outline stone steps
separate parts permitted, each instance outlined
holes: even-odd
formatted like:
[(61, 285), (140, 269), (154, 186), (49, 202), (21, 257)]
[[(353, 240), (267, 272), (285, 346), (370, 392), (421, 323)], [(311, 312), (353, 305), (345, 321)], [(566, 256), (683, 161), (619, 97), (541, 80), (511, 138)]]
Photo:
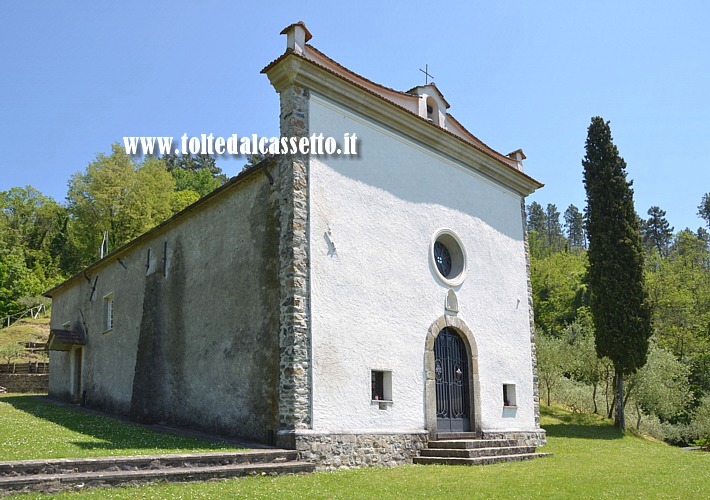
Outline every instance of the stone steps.
[(463, 440), (447, 440), (429, 441), (428, 446), (430, 448), (442, 449), (444, 448), (463, 449), (486, 448), (496, 448), (516, 446), (520, 445), (519, 441), (515, 440), (499, 440), (469, 439)]
[(296, 461), (298, 452), (287, 450), (261, 450), (243, 452), (217, 452), (194, 454), (139, 456), (135, 457), (109, 457), (74, 459), (33, 460), (10, 462), (0, 462), (0, 492), (37, 491), (53, 492), (70, 489), (134, 484), (150, 482), (173, 481), (197, 481), (255, 475), (269, 475), (313, 472), (314, 464)]
[(445, 448), (439, 449), (433, 448), (429, 448), (421, 450), (421, 457), (428, 457), (464, 458), (473, 458), (490, 456), (521, 455), (535, 453), (537, 449), (533, 446), (511, 446), (509, 447), (475, 448), (465, 448), (461, 449), (453, 448)]
[(437, 440), (476, 440), (480, 438), (478, 434), (474, 432), (444, 432), (442, 433), (437, 433)]
[(522, 441), (499, 439), (448, 439), (444, 440), (429, 441), (426, 448), (421, 450), (420, 456), (413, 458), (414, 464), (471, 465), (483, 465), (504, 462), (518, 461), (551, 455), (550, 453), (537, 453), (535, 446), (526, 445)]
[(528, 453), (525, 454), (493, 456), (489, 456), (470, 458), (440, 457), (418, 457), (414, 458), (414, 463), (425, 465), (437, 464), (442, 465), (486, 465), (503, 462), (512, 462), (525, 460), (552, 455), (551, 453)]

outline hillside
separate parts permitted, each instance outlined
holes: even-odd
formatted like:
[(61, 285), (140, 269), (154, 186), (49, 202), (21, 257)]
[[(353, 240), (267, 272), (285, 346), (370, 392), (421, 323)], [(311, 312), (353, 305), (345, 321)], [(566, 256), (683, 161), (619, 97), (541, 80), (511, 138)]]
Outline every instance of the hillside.
[[(19, 342), (26, 343), (24, 342), (45, 343), (48, 339), (50, 330), (49, 326), (50, 316), (35, 319), (29, 318), (20, 319), (9, 327), (0, 329), (0, 352), (7, 345), (17, 344)], [(17, 358), (13, 358), (11, 362), (43, 361), (47, 360), (46, 353), (38, 352)], [(0, 359), (0, 363), (6, 363), (8, 359)]]

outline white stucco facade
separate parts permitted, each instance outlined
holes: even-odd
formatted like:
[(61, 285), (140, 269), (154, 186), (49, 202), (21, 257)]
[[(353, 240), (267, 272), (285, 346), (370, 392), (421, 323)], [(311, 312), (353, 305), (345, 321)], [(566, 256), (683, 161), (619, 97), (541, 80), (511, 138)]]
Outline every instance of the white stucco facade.
[[(312, 427), (314, 431), (342, 432), (408, 432), (426, 429), (425, 372), (424, 364), (426, 335), (433, 322), (445, 315), (445, 300), (450, 287), (441, 280), (429, 256), (432, 238), (442, 227), (451, 230), (462, 242), (467, 256), (465, 280), (453, 288), (458, 300), (458, 316), (474, 335), (477, 351), (480, 413), (474, 416), (476, 429), (487, 431), (525, 431), (534, 429), (533, 380), (523, 222), (521, 212), (521, 195), (476, 172), (475, 165), (462, 164), (312, 92), (309, 103), (309, 131), (335, 137), (357, 133), (359, 156), (311, 157), (309, 170), (311, 289), (312, 381)], [(392, 371), (392, 404), (371, 402), (370, 370)], [(515, 384), (517, 408), (504, 408), (502, 384)]]

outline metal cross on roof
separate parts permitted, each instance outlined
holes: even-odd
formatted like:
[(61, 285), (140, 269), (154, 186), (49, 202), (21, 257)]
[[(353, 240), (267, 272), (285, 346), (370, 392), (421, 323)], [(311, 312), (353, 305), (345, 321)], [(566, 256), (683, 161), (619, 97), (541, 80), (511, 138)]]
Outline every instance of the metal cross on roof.
[(428, 71), (428, 64), (426, 64), (424, 70), (420, 69), (418, 70), (425, 74), (425, 85), (428, 84), (428, 78), (434, 78), (433, 75), (429, 74)]

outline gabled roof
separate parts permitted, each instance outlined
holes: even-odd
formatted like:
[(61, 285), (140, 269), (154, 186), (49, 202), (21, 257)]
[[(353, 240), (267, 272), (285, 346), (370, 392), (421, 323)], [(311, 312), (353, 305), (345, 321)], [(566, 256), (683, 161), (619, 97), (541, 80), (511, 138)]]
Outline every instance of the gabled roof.
[[(537, 189), (544, 185), (518, 169), (518, 162), (495, 150), (476, 137), (455, 119), (452, 115), (447, 113), (446, 119), (448, 126), (446, 130), (418, 115), (418, 108), (419, 96), (414, 94), (409, 91), (405, 92), (390, 88), (377, 83), (345, 67), (327, 56), (312, 45), (307, 44), (305, 54), (300, 54), (291, 49), (287, 49), (283, 54), (262, 69), (261, 73), (267, 74), (287, 57), (296, 57), (313, 65), (381, 99), (391, 105), (395, 106), (420, 119), (428, 127), (433, 127), (468, 144), (503, 166), (508, 169), (523, 177)], [(445, 100), (438, 88), (432, 82), (431, 84), (441, 96)]]

